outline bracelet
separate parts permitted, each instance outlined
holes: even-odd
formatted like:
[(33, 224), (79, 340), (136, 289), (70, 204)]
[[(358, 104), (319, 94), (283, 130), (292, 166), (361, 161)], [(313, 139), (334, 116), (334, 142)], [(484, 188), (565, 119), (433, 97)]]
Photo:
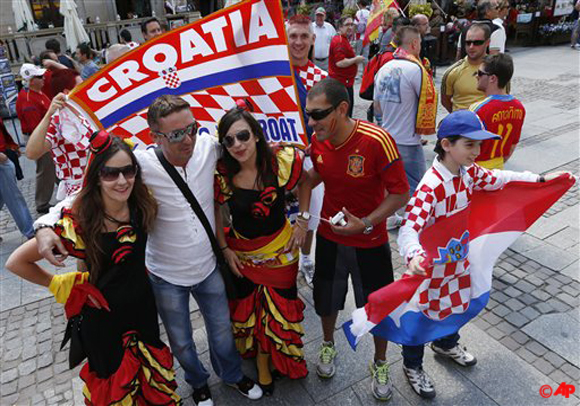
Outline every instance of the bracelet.
[(226, 244), (224, 247), (220, 247), (221, 250), (223, 251), (228, 248), (230, 247)]
[(53, 226), (52, 225), (44, 224), (40, 224), (39, 226), (35, 228), (34, 233), (34, 235), (36, 235), (38, 231), (44, 228), (51, 228), (52, 230)]

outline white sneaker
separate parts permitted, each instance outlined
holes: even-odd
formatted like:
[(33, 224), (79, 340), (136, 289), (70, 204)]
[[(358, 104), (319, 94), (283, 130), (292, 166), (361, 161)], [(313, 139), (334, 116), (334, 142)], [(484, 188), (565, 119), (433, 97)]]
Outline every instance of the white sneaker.
[(409, 383), (417, 394), (423, 398), (429, 399), (434, 398), (436, 394), (433, 382), (427, 373), (423, 369), (422, 367), (416, 368), (406, 368), (403, 364), (403, 370), (407, 378)]
[(334, 347), (334, 343), (330, 342), (323, 342), (320, 349), (319, 354), (319, 359), (316, 371), (318, 376), (326, 379), (331, 378), (334, 376), (336, 369), (334, 364), (334, 360), (337, 354), (337, 352)]
[(236, 389), (242, 395), (249, 399), (254, 400), (260, 399), (263, 395), (263, 392), (259, 385), (246, 376), (244, 376), (241, 380), (235, 384), (226, 384)]
[(400, 227), (403, 221), (403, 217), (402, 217), (396, 213), (395, 214), (387, 218), (387, 230), (390, 231), (394, 230)]
[(315, 268), (315, 264), (310, 257), (311, 256), (301, 255), (301, 263), (300, 270), (304, 277), (308, 285), (312, 284)]
[(206, 384), (204, 387), (196, 389), (194, 388), (192, 396), (195, 406), (214, 406), (211, 393), (208, 385)]
[(458, 344), (454, 347), (448, 350), (443, 349), (437, 346), (433, 343), (431, 343), (431, 349), (438, 354), (445, 356), (450, 358), (458, 364), (465, 367), (475, 365), (477, 362), (476, 358), (471, 354), (467, 352), (465, 347), (462, 347)]
[(393, 392), (393, 385), (389, 375), (389, 366), (386, 361), (380, 361), (380, 365), (376, 362), (371, 362), (370, 367), (371, 373), (373, 378), (371, 387), (373, 396), (377, 399), (381, 401), (387, 401), (391, 399)]

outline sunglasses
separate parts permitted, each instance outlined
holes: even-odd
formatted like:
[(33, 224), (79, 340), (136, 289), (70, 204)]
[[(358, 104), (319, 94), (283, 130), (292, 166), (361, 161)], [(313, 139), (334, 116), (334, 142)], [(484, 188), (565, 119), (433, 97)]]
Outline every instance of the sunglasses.
[(247, 130), (243, 130), (233, 135), (227, 135), (223, 138), (222, 143), (224, 147), (229, 149), (230, 148), (234, 146), (236, 138), (240, 143), (247, 142), (250, 138), (250, 132)]
[(190, 124), (184, 128), (175, 130), (168, 133), (167, 134), (159, 131), (152, 131), (154, 134), (163, 136), (167, 138), (170, 143), (178, 143), (182, 141), (188, 135), (193, 137), (197, 134), (198, 128), (198, 124), (195, 120), (194, 122)]
[(478, 72), (474, 72), (474, 76), (480, 77), (485, 76), (490, 76), (494, 74), (486, 72), (485, 72), (481, 70), (476, 71)]
[(319, 121), (327, 117), (336, 107), (337, 106), (330, 106), (332, 107), (322, 110), (313, 110), (311, 111), (305, 110), (306, 114), (311, 118), (316, 121)]
[(135, 163), (131, 165), (129, 165), (122, 167), (112, 167), (104, 166), (100, 172), (100, 176), (101, 180), (109, 182), (118, 180), (120, 174), (123, 174), (123, 176), (126, 180), (130, 180), (134, 179), (138, 171), (138, 167)]
[(465, 42), (466, 46), (474, 45), (476, 46), (480, 46), (482, 45), (487, 41), (483, 40), (466, 40)]

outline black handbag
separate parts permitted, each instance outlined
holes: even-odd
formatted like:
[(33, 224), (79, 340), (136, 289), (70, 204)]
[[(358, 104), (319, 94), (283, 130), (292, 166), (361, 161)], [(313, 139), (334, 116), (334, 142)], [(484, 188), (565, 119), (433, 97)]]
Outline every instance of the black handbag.
[(237, 297), (234, 276), (225, 258), (207, 217), (187, 184), (179, 174), (173, 165), (168, 162), (160, 148), (156, 148), (155, 152), (160, 162), (166, 171), (187, 200), (196, 216), (198, 217), (204, 228), (209, 239), (226, 288), (226, 292), (229, 299), (233, 299)]

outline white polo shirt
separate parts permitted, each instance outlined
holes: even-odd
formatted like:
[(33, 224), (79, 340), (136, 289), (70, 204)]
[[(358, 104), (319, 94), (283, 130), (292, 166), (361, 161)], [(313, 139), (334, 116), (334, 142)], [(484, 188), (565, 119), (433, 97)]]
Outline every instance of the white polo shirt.
[(332, 38), (336, 35), (336, 31), (334, 27), (328, 22), (324, 22), (322, 26), (318, 26), (315, 21), (312, 24), (313, 31), (315, 35), (314, 54), (314, 59), (325, 59), (329, 57), (329, 49)]
[[(182, 286), (190, 286), (202, 282), (215, 268), (216, 262), (209, 239), (206, 232), (188, 202), (159, 161), (153, 148), (134, 151), (141, 167), (144, 182), (150, 189), (159, 205), (157, 217), (153, 229), (149, 233), (146, 251), (146, 266), (150, 272), (170, 283)], [(214, 196), (213, 191), (214, 173), (220, 151), (218, 142), (209, 134), (198, 135), (193, 154), (185, 168), (175, 167), (186, 182), (201, 206), (215, 232)]]

